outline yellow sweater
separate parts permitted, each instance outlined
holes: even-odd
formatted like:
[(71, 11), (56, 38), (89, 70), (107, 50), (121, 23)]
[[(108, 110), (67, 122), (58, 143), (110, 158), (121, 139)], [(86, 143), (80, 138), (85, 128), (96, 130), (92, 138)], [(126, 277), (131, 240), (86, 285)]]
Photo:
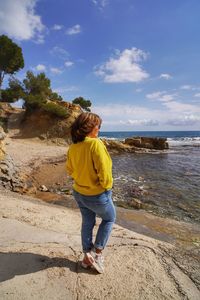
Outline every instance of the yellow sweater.
[(113, 181), (112, 174), (112, 161), (108, 152), (105, 146), (102, 141), (98, 138), (94, 138), (86, 137), (84, 141), (74, 144), (70, 145), (67, 154), (67, 160), (66, 164), (67, 172), (74, 180), (73, 188), (78, 192), (84, 195), (96, 195), (104, 192), (104, 191), (112, 188)]

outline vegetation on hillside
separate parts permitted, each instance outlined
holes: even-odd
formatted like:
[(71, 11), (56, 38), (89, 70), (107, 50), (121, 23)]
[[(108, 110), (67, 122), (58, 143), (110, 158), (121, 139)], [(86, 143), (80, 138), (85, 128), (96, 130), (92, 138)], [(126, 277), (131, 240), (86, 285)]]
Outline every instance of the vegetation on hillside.
[(78, 104), (85, 110), (89, 112), (92, 110), (90, 108), (92, 104), (90, 100), (87, 100), (82, 97), (78, 97), (76, 98), (71, 102), (74, 104)]
[(12, 77), (9, 81), (9, 87), (2, 91), (2, 96), (4, 101), (12, 103), (20, 99), (24, 99), (24, 103), (23, 107), (29, 112), (33, 112), (34, 110), (41, 109), (55, 115), (59, 117), (66, 117), (68, 114), (67, 109), (60, 106), (59, 103), (63, 98), (56, 93), (52, 91), (50, 86), (51, 84), (50, 80), (46, 77), (45, 73), (41, 73), (35, 76), (30, 70), (26, 74), (26, 78), (21, 82), (17, 79)]
[[(3, 35), (0, 38), (0, 101), (12, 103), (20, 99), (24, 100), (23, 108), (25, 108), (27, 112), (31, 113), (39, 109), (47, 112), (54, 115), (62, 118), (70, 115), (66, 106), (61, 104), (63, 101), (62, 97), (55, 92), (52, 91), (51, 87), (51, 83), (50, 79), (46, 76), (44, 72), (40, 73), (36, 75), (31, 71), (27, 71), (25, 79), (21, 81), (15, 78), (13, 74), (19, 70), (24, 67), (24, 61), (22, 51), (22, 49), (14, 43), (7, 36)], [(73, 104), (77, 104), (86, 111), (90, 111), (90, 108), (92, 104), (90, 100), (87, 100), (82, 97), (76, 97), (72, 102)], [(8, 82), (8, 87), (1, 91), (1, 85), (5, 74), (11, 75)]]

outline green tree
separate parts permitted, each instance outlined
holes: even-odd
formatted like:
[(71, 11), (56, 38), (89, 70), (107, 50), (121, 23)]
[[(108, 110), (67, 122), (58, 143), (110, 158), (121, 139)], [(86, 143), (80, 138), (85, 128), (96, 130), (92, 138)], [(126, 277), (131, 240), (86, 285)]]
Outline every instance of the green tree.
[(23, 108), (30, 112), (35, 111), (33, 110), (41, 109), (53, 115), (60, 117), (67, 117), (68, 115), (67, 109), (58, 104), (62, 101), (62, 97), (56, 93), (52, 91), (50, 86), (51, 84), (50, 80), (46, 77), (45, 73), (41, 73), (35, 76), (32, 71), (28, 71), (25, 78), (22, 83), (17, 79), (13, 77), (9, 80), (9, 88), (2, 91), (4, 101), (9, 102), (14, 102), (21, 98), (24, 100)]
[[(6, 36), (1, 34), (0, 39), (0, 92), (3, 81), (5, 75), (12, 75), (19, 70), (24, 67), (24, 61), (21, 47), (20, 47), (16, 44), (10, 39)], [(0, 97), (1, 99), (1, 95), (0, 93)]]
[(55, 92), (51, 92), (53, 93), (49, 96), (49, 100), (54, 101), (61, 101), (64, 99), (62, 97)]
[(76, 98), (71, 102), (74, 104), (78, 104), (86, 111), (90, 112), (91, 110), (90, 108), (92, 104), (90, 100), (87, 100), (82, 97), (78, 97)]
[(24, 89), (24, 97), (25, 105), (24, 103), (25, 108), (30, 109), (34, 109), (38, 107), (40, 107), (47, 102), (52, 93), (52, 91), (50, 87), (50, 81), (51, 80), (46, 77), (45, 73), (41, 73), (37, 75), (34, 75), (32, 71), (28, 71), (26, 75), (26, 77), (23, 81)]
[(9, 88), (2, 90), (2, 101), (7, 102), (13, 103), (19, 99), (24, 97), (24, 90), (22, 85), (20, 81), (17, 79), (13, 77), (9, 79)]

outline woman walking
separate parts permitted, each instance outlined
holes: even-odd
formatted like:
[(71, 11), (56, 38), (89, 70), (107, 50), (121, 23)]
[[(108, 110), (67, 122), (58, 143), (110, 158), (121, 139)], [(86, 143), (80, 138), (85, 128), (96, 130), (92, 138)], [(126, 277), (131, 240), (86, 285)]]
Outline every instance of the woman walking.
[[(67, 161), (66, 166), (68, 174), (74, 179), (73, 190), (74, 197), (80, 209), (82, 217), (81, 239), (84, 256), (82, 263), (82, 267), (87, 268), (93, 266), (99, 273), (103, 273), (104, 269), (102, 251), (105, 247), (111, 232), (114, 221), (115, 223), (116, 214), (112, 199), (112, 187), (113, 183), (112, 172), (112, 161), (106, 148), (102, 141), (98, 138), (98, 134), (102, 121), (98, 115), (91, 113), (81, 113), (72, 125), (71, 129), (72, 145), (70, 145), (67, 155)], [(99, 226), (94, 243), (93, 242), (93, 231), (96, 221), (96, 216), (100, 217), (102, 220)]]

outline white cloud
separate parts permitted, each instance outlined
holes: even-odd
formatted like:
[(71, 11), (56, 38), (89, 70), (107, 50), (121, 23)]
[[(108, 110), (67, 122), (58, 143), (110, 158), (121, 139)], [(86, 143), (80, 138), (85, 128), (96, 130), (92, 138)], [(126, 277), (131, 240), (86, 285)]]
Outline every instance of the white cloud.
[(176, 96), (176, 94), (166, 94), (160, 97), (160, 101), (165, 102), (173, 101)]
[(198, 104), (184, 103), (176, 100), (177, 96), (177, 94), (168, 94), (164, 91), (161, 92), (155, 92), (151, 94), (147, 94), (146, 96), (149, 100), (150, 99), (156, 100), (162, 102), (162, 106), (166, 107), (165, 108), (165, 112), (168, 116), (169, 121), (170, 120), (172, 119), (174, 123), (172, 124), (175, 124), (177, 119), (179, 123), (180, 126), (181, 122), (179, 122), (180, 118), (185, 120), (188, 119), (188, 115), (200, 116), (200, 108)]
[(50, 51), (50, 54), (57, 57), (61, 59), (65, 59), (69, 57), (69, 53), (64, 49), (58, 46), (53, 47)]
[(62, 72), (64, 71), (59, 68), (54, 67), (50, 67), (50, 69), (51, 73), (55, 74), (59, 74), (64, 73)]
[(133, 49), (125, 49), (125, 50), (121, 52), (117, 50), (115, 56), (116, 57), (111, 57), (108, 61), (99, 67), (95, 67), (95, 75), (103, 77), (104, 81), (104, 82), (111, 83), (137, 82), (139, 82), (149, 77), (149, 75), (146, 71), (141, 68), (140, 62), (141, 62), (147, 58), (147, 53), (141, 50), (136, 48), (131, 48)]
[(191, 85), (183, 85), (179, 88), (182, 90), (187, 90), (196, 91), (200, 90), (200, 87), (199, 86)]
[(59, 87), (54, 89), (54, 92), (56, 92), (60, 94), (60, 93), (71, 92), (77, 91), (80, 89), (78, 87), (74, 86), (67, 86), (69, 87), (63, 86), (65, 87)]
[(177, 96), (177, 94), (168, 94), (164, 91), (158, 91), (160, 92), (155, 92), (151, 94), (147, 94), (146, 96), (149, 100), (150, 99), (156, 100), (162, 102), (162, 105), (165, 109), (165, 113), (161, 111), (162, 120), (160, 120), (163, 124), (165, 123), (166, 125), (171, 126), (178, 126), (181, 128), (185, 126), (200, 126), (200, 108), (198, 104), (184, 103), (176, 100)]
[(53, 30), (58, 31), (62, 29), (63, 27), (63, 25), (55, 24), (52, 28)]
[(38, 64), (34, 69), (38, 71), (41, 71), (42, 72), (46, 70), (46, 66), (42, 64)]
[(161, 78), (168, 80), (173, 78), (172, 77), (170, 74), (164, 73), (160, 75), (160, 79)]
[(121, 104), (109, 103), (111, 104), (99, 105), (94, 105), (92, 110), (101, 115), (106, 119), (110, 120), (115, 119), (119, 122), (119, 120), (123, 120), (127, 122), (128, 120), (132, 120), (135, 115), (135, 119), (150, 120), (156, 120), (160, 118), (160, 110), (152, 109), (141, 106), (138, 106), (130, 104)]
[(92, 107), (92, 111), (96, 113), (102, 117), (103, 121), (103, 125), (102, 130), (106, 129), (107, 130), (134, 130), (135, 127), (140, 130), (143, 127), (145, 131), (148, 126), (149, 130), (154, 128), (160, 123), (161, 115), (160, 110), (147, 108), (147, 107), (138, 106), (131, 104), (119, 104), (112, 103), (103, 105), (97, 105)]
[(153, 100), (164, 102), (167, 102), (172, 101), (176, 98), (177, 94), (168, 94), (164, 91), (157, 91), (159, 92), (154, 92), (146, 95), (146, 98)]
[(100, 9), (102, 9), (106, 7), (107, 4), (108, 6), (109, 0), (91, 0), (93, 4), (99, 8)]
[(150, 108), (142, 106), (138, 106), (131, 104), (116, 104), (114, 103), (98, 105), (92, 107), (92, 111), (96, 113), (102, 117), (103, 121), (103, 125), (102, 130), (147, 130), (147, 126), (149, 130), (168, 130), (173, 129), (173, 126), (179, 127), (179, 130), (189, 129), (193, 130), (197, 130), (200, 125), (200, 109), (199, 105), (190, 104), (175, 101), (171, 102), (163, 102), (161, 108)]
[(196, 115), (191, 114), (189, 115), (179, 117), (176, 119), (172, 119), (167, 121), (166, 124), (176, 126), (192, 126), (197, 125), (199, 124), (200, 126), (200, 116), (196, 116)]
[(133, 119), (135, 120), (130, 119), (127, 121), (120, 121), (121, 124), (127, 125), (142, 126), (155, 126), (159, 125), (159, 122), (157, 120), (145, 119)]
[(180, 89), (185, 90), (191, 90), (192, 88), (192, 86), (190, 85), (182, 85), (180, 88)]
[(9, 36), (18, 40), (26, 40), (35, 39), (39, 43), (44, 42), (44, 32), (45, 26), (42, 24), (41, 17), (35, 13), (35, 7), (38, 0), (7, 0), (5, 1), (0, 1), (0, 34), (6, 34)]
[(193, 96), (196, 97), (200, 97), (200, 93), (197, 93)]
[(70, 35), (74, 35), (80, 33), (81, 31), (81, 26), (78, 24), (77, 24), (72, 27), (67, 29), (66, 34)]
[(160, 98), (161, 97), (163, 97), (161, 96), (167, 92), (163, 91), (161, 92), (159, 91), (155, 92), (154, 92), (146, 95), (146, 96), (148, 99), (152, 99), (156, 100)]
[(176, 113), (177, 115), (178, 116), (182, 114), (188, 115), (189, 114), (193, 114), (195, 115), (200, 113), (200, 107), (198, 105), (185, 103), (180, 102), (176, 101), (170, 101), (172, 102), (167, 102), (163, 103), (164, 106), (168, 108), (170, 112)]
[(137, 88), (135, 91), (138, 93), (142, 92), (142, 88)]
[(65, 61), (64, 65), (66, 66), (64, 67), (71, 67), (74, 63), (71, 61)]

